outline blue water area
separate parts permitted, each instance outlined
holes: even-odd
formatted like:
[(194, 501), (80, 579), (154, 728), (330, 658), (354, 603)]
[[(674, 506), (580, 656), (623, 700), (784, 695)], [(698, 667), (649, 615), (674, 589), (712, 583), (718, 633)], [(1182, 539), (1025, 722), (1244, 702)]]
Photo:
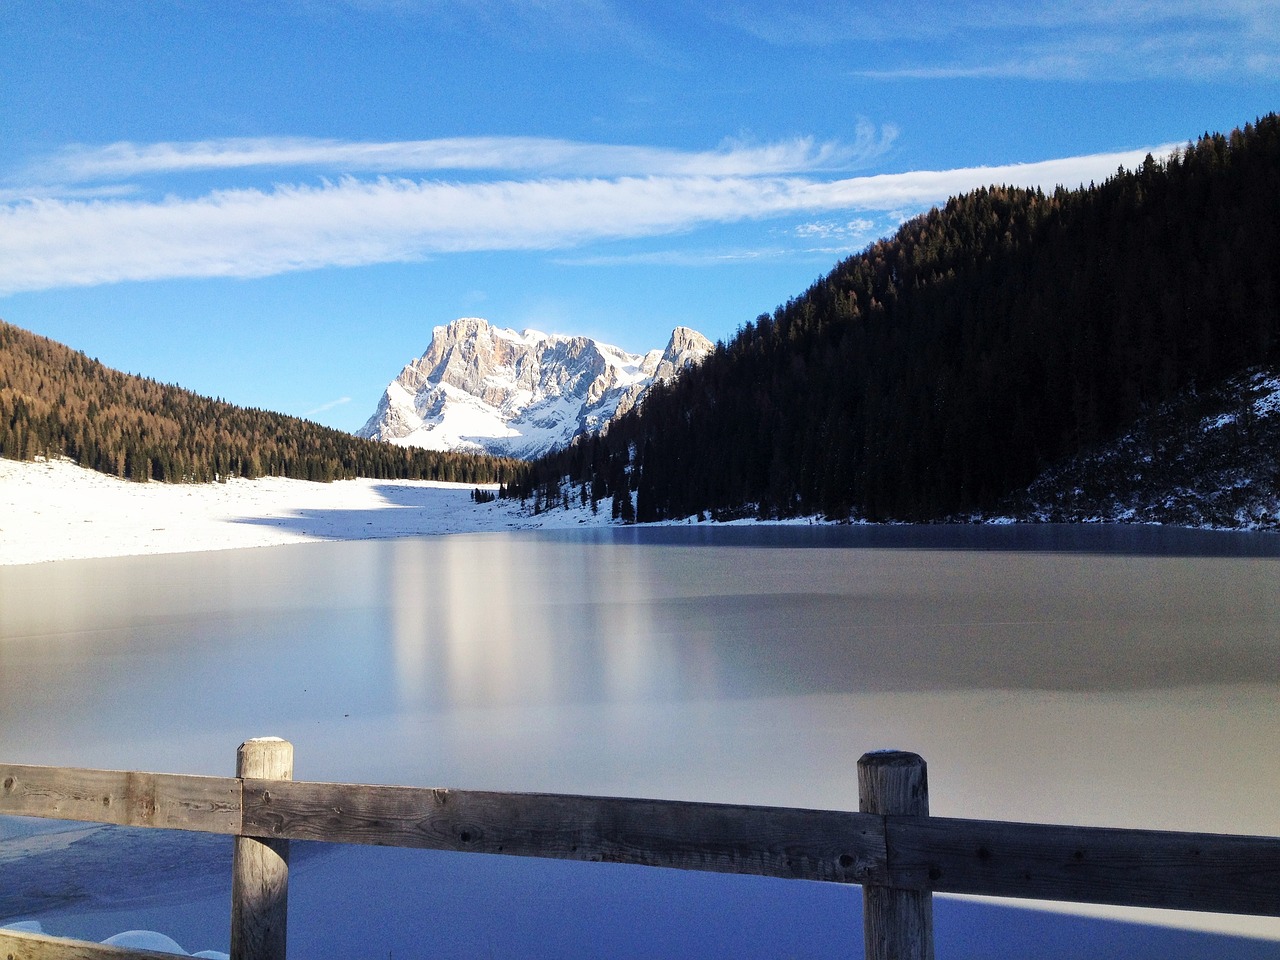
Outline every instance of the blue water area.
[(551, 530), (528, 533), (523, 536), (570, 542), (676, 546), (719, 546), (848, 549), (891, 549), (1073, 553), (1119, 556), (1240, 557), (1280, 557), (1280, 534), (1208, 530), (1129, 524), (1016, 524), (811, 524), (748, 524), (732, 526), (709, 524), (657, 525)]
[[(293, 843), (291, 853), (289, 940), (291, 956), (596, 958), (621, 960), (675, 957), (734, 958), (745, 960), (862, 956), (861, 891), (855, 887), (599, 864), (566, 863), (503, 857)], [(230, 840), (196, 835), (113, 829), (78, 851), (11, 875), (6, 864), (6, 885), (44, 880), (46, 892), (74, 893), (73, 899), (19, 915), (0, 916), (0, 923), (37, 918), (47, 933), (99, 940), (128, 929), (157, 929), (190, 950), (228, 949)], [(938, 960), (1093, 960), (1100, 957), (1140, 960), (1258, 960), (1280, 956), (1280, 943), (1044, 912), (936, 897), (935, 932)]]

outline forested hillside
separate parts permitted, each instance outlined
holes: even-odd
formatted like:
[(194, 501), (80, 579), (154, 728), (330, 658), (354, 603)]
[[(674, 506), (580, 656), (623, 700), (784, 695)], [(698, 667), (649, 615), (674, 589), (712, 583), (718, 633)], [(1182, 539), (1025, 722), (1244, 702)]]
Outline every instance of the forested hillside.
[(592, 500), (613, 496), (618, 517), (644, 521), (700, 514), (927, 520), (991, 509), (1052, 465), (1091, 450), (1182, 391), (1211, 386), (1251, 366), (1273, 364), (1280, 355), (1280, 119), (1273, 114), (1228, 135), (1207, 135), (1165, 161), (1152, 160), (1086, 189), (1052, 192), (994, 187), (966, 194), (903, 225), (896, 235), (843, 262), (800, 296), (746, 326), (698, 367), (651, 394), (642, 409), (615, 423), (607, 433), (540, 460), (514, 492), (547, 504), (566, 498), (565, 479)]
[(1280, 529), (1280, 369), (1252, 368), (1208, 389), (1189, 389), (1141, 417), (1116, 439), (1054, 465), (997, 509), (1002, 517), (1055, 522), (1114, 521), (1241, 529)]
[(402, 448), (366, 440), (301, 419), (255, 409), (248, 409), (111, 369), (68, 347), (0, 321), (0, 456), (16, 459), (65, 456), (86, 467), (134, 480), (209, 481), (230, 476), (253, 477), (268, 475), (323, 481), (354, 477), (426, 479), (478, 483), (507, 481), (524, 464), (496, 458)]

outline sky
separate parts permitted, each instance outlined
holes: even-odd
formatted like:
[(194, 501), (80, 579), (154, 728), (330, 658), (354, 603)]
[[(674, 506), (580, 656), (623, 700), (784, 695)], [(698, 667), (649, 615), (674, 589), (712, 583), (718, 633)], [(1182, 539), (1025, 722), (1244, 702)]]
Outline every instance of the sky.
[(1228, 131), (1280, 107), (1280, 0), (922, 0), (709, 0), (705, 3), (521, 0), (0, 0), (0, 318), (70, 345), (114, 367), (241, 404), (299, 415), (349, 431), (361, 427), (402, 365), (427, 350), (433, 327), (475, 315), (502, 327), (594, 336), (635, 353), (663, 346), (675, 325), (691, 326), (716, 341), (801, 292), (836, 264), (951, 195), (989, 183), (1077, 187), (1172, 150), (1208, 131)]

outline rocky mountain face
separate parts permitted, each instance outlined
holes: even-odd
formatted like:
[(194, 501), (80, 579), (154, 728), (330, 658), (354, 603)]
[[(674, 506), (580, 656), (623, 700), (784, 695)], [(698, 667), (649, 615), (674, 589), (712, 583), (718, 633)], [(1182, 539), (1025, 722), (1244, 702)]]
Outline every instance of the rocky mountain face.
[(531, 458), (570, 442), (577, 434), (594, 432), (639, 403), (654, 383), (671, 377), (709, 353), (714, 345), (697, 331), (676, 327), (665, 349), (636, 355), (586, 337), (553, 336), (530, 330), (521, 333), (493, 326), (481, 318), (462, 318), (434, 329), (430, 346), (421, 357), (410, 362), (387, 388), (374, 414), (357, 435), (406, 446)]

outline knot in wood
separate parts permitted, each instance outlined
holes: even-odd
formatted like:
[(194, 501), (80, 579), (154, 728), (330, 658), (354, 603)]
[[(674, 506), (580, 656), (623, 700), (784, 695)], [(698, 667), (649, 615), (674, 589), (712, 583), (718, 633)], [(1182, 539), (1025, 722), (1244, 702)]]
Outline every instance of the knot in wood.
[(15, 778), (11, 776), (5, 778), (3, 785), (4, 791), (7, 793), (12, 792), (16, 782)]

